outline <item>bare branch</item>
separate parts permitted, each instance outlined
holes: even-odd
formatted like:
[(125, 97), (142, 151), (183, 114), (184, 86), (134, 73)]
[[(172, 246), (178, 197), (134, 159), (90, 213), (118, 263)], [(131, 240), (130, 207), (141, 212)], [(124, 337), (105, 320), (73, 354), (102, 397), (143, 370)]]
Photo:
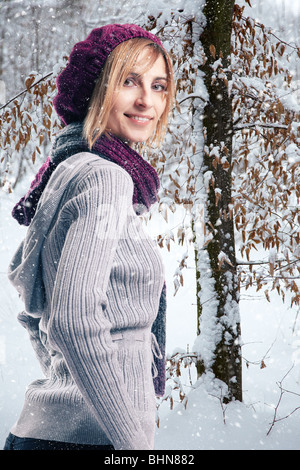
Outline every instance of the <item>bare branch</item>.
[(297, 406), (295, 409), (285, 416), (281, 418), (277, 418), (278, 409), (282, 399), (284, 393), (292, 393), (298, 395), (297, 393), (291, 392), (287, 390), (282, 387), (282, 384), (284, 380), (291, 371), (293, 369), (294, 365), (290, 368), (290, 369), (285, 375), (279, 383), (277, 383), (277, 384), (280, 389), (280, 395), (277, 404), (275, 408), (273, 420), (267, 433), (267, 437), (269, 435), (275, 424), (276, 423), (283, 420), (288, 418), (289, 417), (298, 410), (300, 409), (300, 406)]
[[(0, 108), (1, 111), (3, 109), (16, 99), (26, 93), (28, 93), (28, 89), (26, 87), (26, 89), (22, 91), (16, 95), (3, 105)], [(32, 84), (29, 88), (30, 89), (31, 89), (52, 75), (53, 75), (53, 72), (50, 72), (41, 78), (37, 81)]]
[(188, 99), (195, 99), (197, 98), (201, 100), (205, 103), (206, 101), (204, 98), (198, 95), (190, 95), (184, 98), (178, 103), (180, 105), (181, 104)]
[[(293, 45), (288, 43), (285, 41), (281, 39), (276, 35), (272, 32), (271, 27), (270, 29), (269, 27), (267, 32), (276, 39), (283, 44), (297, 51), (299, 50), (299, 47)], [(254, 23), (254, 26), (261, 28), (263, 31), (265, 28), (265, 26), (260, 23), (259, 24), (256, 20)], [(246, 21), (247, 21), (247, 19), (246, 17), (242, 17), (243, 20)]]

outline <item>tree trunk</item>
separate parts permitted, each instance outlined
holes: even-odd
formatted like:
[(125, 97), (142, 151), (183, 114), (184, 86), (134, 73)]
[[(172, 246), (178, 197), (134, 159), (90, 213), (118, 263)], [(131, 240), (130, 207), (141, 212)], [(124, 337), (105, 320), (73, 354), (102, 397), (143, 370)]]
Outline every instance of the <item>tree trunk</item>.
[[(204, 74), (204, 81), (209, 95), (209, 99), (204, 111), (203, 124), (205, 139), (204, 166), (204, 175), (209, 179), (207, 199), (206, 228), (215, 235), (207, 246), (195, 253), (198, 261), (196, 276), (199, 296), (207, 286), (199, 261), (199, 253), (205, 254), (213, 288), (213, 300), (215, 307), (215, 326), (217, 333), (214, 347), (213, 358), (209, 365), (201, 357), (198, 366), (198, 373), (209, 370), (214, 373), (215, 377), (226, 383), (228, 387), (228, 399), (242, 400), (242, 385), (240, 335), (240, 325), (238, 299), (239, 295), (236, 268), (234, 229), (231, 206), (231, 170), (232, 148), (232, 103), (228, 89), (231, 42), (232, 21), (234, 5), (234, 0), (207, 0), (204, 8), (204, 12), (207, 22), (200, 39), (207, 59), (201, 69)], [(203, 306), (199, 300), (198, 310), (199, 316), (199, 335), (206, 334), (201, 316)]]

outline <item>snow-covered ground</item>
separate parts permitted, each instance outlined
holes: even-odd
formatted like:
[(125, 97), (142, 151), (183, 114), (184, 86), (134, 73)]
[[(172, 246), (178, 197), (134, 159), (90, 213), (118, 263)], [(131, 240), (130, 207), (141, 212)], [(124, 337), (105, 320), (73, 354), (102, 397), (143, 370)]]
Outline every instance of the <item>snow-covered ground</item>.
[[(219, 398), (220, 394), (218, 389), (213, 387), (210, 376), (199, 380), (189, 394), (186, 408), (179, 403), (172, 412), (166, 408), (170, 405), (165, 404), (157, 433), (156, 445), (158, 449), (241, 450), (296, 450), (300, 450), (300, 409), (291, 414), (300, 404), (300, 365), (299, 322), (293, 334), (296, 313), (281, 304), (279, 298), (273, 295), (270, 304), (258, 294), (256, 301), (254, 296), (241, 302), (243, 358), (249, 362), (247, 366), (243, 361), (243, 385), (244, 403), (234, 402), (222, 406)], [(272, 426), (276, 406), (276, 423)], [(262, 359), (265, 367), (261, 368)], [(176, 328), (174, 324), (174, 336)]]
[[(219, 390), (213, 387), (210, 375), (202, 378), (190, 388), (187, 380), (188, 399), (186, 408), (178, 402), (171, 411), (169, 402), (162, 403), (159, 409), (160, 422), (156, 438), (156, 448), (172, 450), (217, 450), (221, 449), (300, 450), (300, 409), (296, 410), (300, 405), (300, 318), (297, 319), (297, 308), (290, 310), (288, 300), (284, 305), (276, 294), (272, 295), (270, 304), (260, 292), (248, 291), (243, 293), (241, 303), (243, 354), (243, 383), (244, 403), (234, 402), (223, 406), (218, 398)], [(6, 279), (7, 265), (24, 234), (24, 228), (19, 226), (10, 216), (11, 208), (19, 196), (23, 195), (24, 189), (20, 187), (17, 194), (9, 195), (1, 193), (0, 198), (0, 346), (0, 446), (2, 449), (5, 438), (21, 409), (26, 384), (42, 375), (25, 332), (15, 319), (22, 306), (17, 295)], [(180, 249), (173, 244), (170, 251), (163, 250), (168, 288), (168, 333), (167, 348), (170, 354), (177, 348), (192, 347), (195, 339), (196, 325), (194, 289), (194, 270), (191, 256), (184, 278), (184, 286), (173, 296), (173, 275), (177, 261), (181, 256)], [(276, 422), (272, 426), (277, 406)], [(261, 369), (262, 359), (265, 366)]]

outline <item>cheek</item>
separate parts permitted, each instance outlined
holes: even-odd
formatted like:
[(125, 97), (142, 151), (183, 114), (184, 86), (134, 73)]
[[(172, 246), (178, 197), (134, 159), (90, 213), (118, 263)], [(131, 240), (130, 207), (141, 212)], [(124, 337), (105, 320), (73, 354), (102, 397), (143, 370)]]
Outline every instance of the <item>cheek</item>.
[(114, 128), (117, 126), (120, 120), (120, 110), (118, 106), (118, 105), (115, 104), (111, 109), (109, 115), (109, 117), (107, 123), (108, 126)]
[(120, 111), (120, 105), (119, 107), (118, 103), (115, 103), (112, 107), (110, 113), (110, 115), (114, 116), (118, 114)]
[(124, 112), (127, 108), (132, 103), (134, 99), (134, 95), (133, 91), (129, 88), (124, 88), (126, 89), (122, 89), (116, 93), (114, 100), (113, 109), (114, 107), (117, 112)]

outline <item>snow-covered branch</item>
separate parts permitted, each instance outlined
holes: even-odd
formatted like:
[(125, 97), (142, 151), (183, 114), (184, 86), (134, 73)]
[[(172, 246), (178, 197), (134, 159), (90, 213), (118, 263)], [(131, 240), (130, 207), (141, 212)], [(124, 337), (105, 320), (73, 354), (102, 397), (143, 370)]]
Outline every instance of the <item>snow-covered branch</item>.
[(288, 129), (289, 126), (288, 125), (272, 123), (267, 124), (269, 123), (255, 122), (257, 123), (245, 123), (241, 125), (234, 125), (233, 128), (236, 131), (249, 128), (260, 127), (272, 129)]

